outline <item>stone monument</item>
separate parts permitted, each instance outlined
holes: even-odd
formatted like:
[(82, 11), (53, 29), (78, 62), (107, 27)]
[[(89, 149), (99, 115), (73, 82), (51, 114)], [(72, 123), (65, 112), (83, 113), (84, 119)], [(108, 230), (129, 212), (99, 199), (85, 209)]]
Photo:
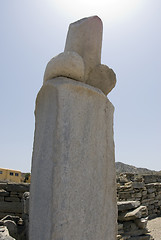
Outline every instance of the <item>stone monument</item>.
[(36, 120), (34, 142), (32, 165), (32, 173), (30, 195), (30, 227), (29, 240), (116, 240), (116, 223), (117, 219), (116, 202), (115, 175), (114, 147), (113, 134), (113, 114), (114, 108), (106, 96), (116, 84), (116, 78), (113, 70), (101, 64), (102, 26), (102, 21), (96, 16), (82, 19), (70, 25), (68, 33), (64, 52), (53, 58), (47, 65), (44, 76), (44, 82), (42, 87), (38, 94), (36, 102), (35, 118)]

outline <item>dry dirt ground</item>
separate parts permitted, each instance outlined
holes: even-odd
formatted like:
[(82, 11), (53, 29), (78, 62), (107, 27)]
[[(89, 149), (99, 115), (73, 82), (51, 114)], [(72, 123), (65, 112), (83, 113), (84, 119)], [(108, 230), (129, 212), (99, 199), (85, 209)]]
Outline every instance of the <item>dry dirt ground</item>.
[(153, 236), (154, 240), (161, 240), (161, 217), (158, 217), (154, 219), (148, 221), (148, 226), (147, 224), (148, 230), (149, 230), (151, 235)]

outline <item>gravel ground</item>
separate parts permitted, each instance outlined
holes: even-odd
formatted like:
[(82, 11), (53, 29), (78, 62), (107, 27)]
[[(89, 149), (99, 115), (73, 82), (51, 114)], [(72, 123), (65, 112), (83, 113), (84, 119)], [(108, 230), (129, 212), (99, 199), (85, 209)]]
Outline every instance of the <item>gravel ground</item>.
[(161, 240), (161, 217), (158, 217), (154, 219), (148, 221), (148, 226), (147, 224), (148, 230), (149, 230), (151, 235), (153, 236), (154, 240)]

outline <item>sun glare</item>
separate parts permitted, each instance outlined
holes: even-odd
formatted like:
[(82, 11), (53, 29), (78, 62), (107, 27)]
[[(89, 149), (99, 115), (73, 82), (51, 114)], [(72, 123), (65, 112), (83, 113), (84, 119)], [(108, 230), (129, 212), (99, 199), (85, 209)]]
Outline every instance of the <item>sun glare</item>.
[(124, 19), (133, 14), (141, 4), (140, 2), (142, 1), (138, 0), (80, 0), (76, 1), (70, 0), (59, 0), (55, 2), (54, 3), (55, 7), (57, 8), (60, 13), (61, 11), (63, 15), (66, 15), (71, 16), (77, 19), (88, 16), (97, 15), (102, 18), (102, 20), (111, 22), (117, 21), (121, 21), (119, 20)]

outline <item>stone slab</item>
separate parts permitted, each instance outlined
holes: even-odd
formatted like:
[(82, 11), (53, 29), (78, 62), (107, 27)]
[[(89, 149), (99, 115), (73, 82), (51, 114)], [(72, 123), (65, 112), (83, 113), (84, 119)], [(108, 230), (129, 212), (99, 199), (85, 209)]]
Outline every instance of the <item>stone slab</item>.
[(22, 203), (20, 202), (1, 202), (0, 205), (0, 212), (3, 213), (22, 213)]
[(146, 206), (141, 206), (135, 209), (130, 211), (126, 211), (119, 214), (118, 219), (120, 221), (127, 221), (134, 220), (138, 218), (147, 217), (148, 215), (148, 211)]
[(102, 92), (95, 88), (80, 82), (65, 78), (56, 78), (46, 82), (41, 89), (38, 95), (36, 103), (36, 124), (32, 165), (32, 174), (30, 196), (30, 240), (40, 239), (41, 240), (83, 240), (81, 239), (90, 240), (116, 240), (116, 221), (117, 217), (116, 202), (114, 148), (113, 135), (113, 106)]
[(20, 192), (21, 192), (21, 193), (29, 191), (30, 184), (26, 183), (16, 184), (18, 183), (8, 183), (6, 187), (6, 190), (10, 192), (17, 192), (15, 193)]
[(138, 201), (118, 201), (117, 203), (118, 211), (123, 211), (133, 209), (138, 207), (139, 205), (140, 207), (140, 202)]

